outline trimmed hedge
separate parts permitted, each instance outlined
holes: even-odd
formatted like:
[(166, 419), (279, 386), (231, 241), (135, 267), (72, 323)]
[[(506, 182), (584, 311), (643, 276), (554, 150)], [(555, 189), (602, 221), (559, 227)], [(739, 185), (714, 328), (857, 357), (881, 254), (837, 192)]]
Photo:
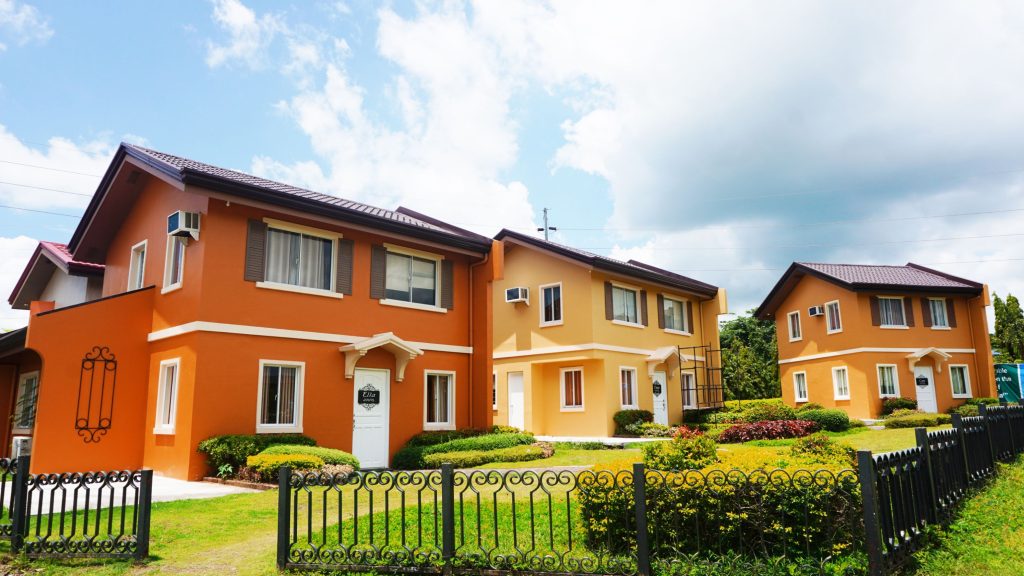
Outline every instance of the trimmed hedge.
[(617, 411), (613, 416), (613, 420), (616, 426), (615, 435), (624, 435), (631, 434), (628, 427), (653, 422), (654, 416), (652, 412), (647, 410), (633, 409)]
[(536, 441), (532, 434), (522, 433), (477, 434), (475, 435), (453, 439), (445, 442), (427, 445), (408, 443), (396, 453), (392, 460), (392, 467), (398, 469), (417, 469), (427, 467), (424, 459), (427, 455), (445, 452), (480, 451), (503, 449), (521, 445), (531, 444)]
[(266, 481), (275, 479), (279, 469), (283, 466), (289, 466), (296, 470), (313, 470), (322, 468), (325, 463), (321, 458), (312, 455), (292, 454), (259, 454), (247, 458), (246, 466), (258, 475), (261, 480)]
[(767, 440), (803, 437), (818, 430), (818, 424), (807, 420), (784, 420), (742, 424), (737, 424), (721, 432), (717, 441), (724, 443), (739, 443), (754, 440)]
[(246, 435), (222, 435), (209, 438), (199, 443), (197, 451), (206, 455), (210, 465), (215, 470), (226, 464), (236, 471), (247, 462), (247, 458), (258, 454), (273, 445), (284, 444), (292, 445), (315, 446), (316, 442), (313, 438), (299, 434), (250, 434)]
[(298, 445), (273, 445), (262, 451), (259, 455), (306, 455), (318, 457), (326, 464), (339, 465), (346, 465), (358, 470), (360, 465), (356, 457), (349, 453), (341, 450), (326, 447)]
[(798, 413), (811, 410), (821, 410), (826, 408), (822, 405), (814, 402), (807, 402), (800, 405), (796, 410)]
[(841, 432), (850, 428), (850, 420), (848, 415), (843, 410), (833, 409), (819, 409), (815, 410), (804, 410), (798, 411), (798, 415), (799, 419), (818, 423), (820, 429), (835, 432)]
[(493, 462), (517, 462), (541, 459), (545, 457), (545, 451), (541, 446), (533, 445), (519, 445), (513, 447), (490, 450), (472, 450), (434, 453), (423, 456), (423, 461), (426, 468), (438, 468), (445, 463), (449, 463), (458, 468), (474, 467)]
[(779, 401), (773, 402), (766, 402), (754, 404), (744, 410), (742, 414), (742, 420), (749, 423), (775, 421), (784, 421), (796, 419), (796, 411), (791, 407)]
[(909, 398), (887, 398), (882, 401), (882, 416), (886, 416), (889, 415), (896, 410), (904, 409), (917, 410), (917, 404), (916, 400)]
[(888, 418), (884, 422), (886, 428), (903, 428), (932, 427), (951, 423), (951, 416), (948, 414), (929, 414), (915, 414), (904, 416)]
[(644, 464), (653, 470), (666, 471), (697, 470), (718, 462), (717, 443), (711, 438), (699, 432), (686, 429), (685, 433), (677, 433), (671, 441), (646, 443), (642, 448)]

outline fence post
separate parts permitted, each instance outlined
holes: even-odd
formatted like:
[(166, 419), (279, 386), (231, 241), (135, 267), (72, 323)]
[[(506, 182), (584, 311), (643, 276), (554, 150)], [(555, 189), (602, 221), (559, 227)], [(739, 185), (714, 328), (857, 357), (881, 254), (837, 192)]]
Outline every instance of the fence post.
[(651, 572), (651, 565), (646, 508), (646, 478), (645, 467), (643, 463), (633, 463), (633, 477), (637, 546), (637, 564), (639, 576), (649, 576)]
[(881, 576), (883, 572), (883, 562), (880, 529), (879, 525), (874, 463), (871, 451), (862, 450), (857, 452), (858, 466), (858, 473), (861, 487), (865, 535), (865, 541), (869, 563), (868, 572), (869, 576)]
[(149, 554), (152, 496), (153, 470), (147, 469), (141, 471), (141, 477), (138, 495), (135, 505), (138, 512), (138, 525), (136, 531), (136, 545), (135, 560), (145, 560)]
[(442, 557), (445, 573), (451, 573), (455, 550), (454, 501), (454, 472), (452, 463), (443, 463), (441, 467), (442, 526)]
[(939, 507), (935, 477), (935, 472), (933, 468), (929, 443), (927, 429), (923, 427), (916, 427), (915, 432), (916, 444), (921, 449), (924, 462), (926, 475), (928, 482), (928, 494), (929, 504), (927, 517), (928, 523), (937, 523), (938, 519)]
[(957, 435), (963, 462), (964, 478), (964, 486), (965, 488), (970, 486), (972, 478), (970, 467), (970, 461), (968, 457), (966, 443), (966, 435), (963, 420), (960, 414), (954, 413), (952, 416), (952, 424)]
[(996, 449), (993, 439), (991, 424), (988, 414), (987, 406), (984, 404), (979, 404), (979, 414), (982, 418), (986, 433), (990, 450), (991, 461), (991, 465), (994, 471), (997, 460)]
[(30, 457), (22, 456), (17, 459), (15, 475), (13, 481), (14, 501), (11, 513), (12, 522), (11, 545), (12, 552), (18, 553), (22, 548), (28, 532), (28, 521), (27, 498), (28, 480), (30, 465)]
[(279, 467), (278, 484), (279, 493), (278, 510), (277, 545), (277, 565), (280, 570), (286, 569), (290, 549), (291, 491), (290, 484), (291, 468), (287, 466)]

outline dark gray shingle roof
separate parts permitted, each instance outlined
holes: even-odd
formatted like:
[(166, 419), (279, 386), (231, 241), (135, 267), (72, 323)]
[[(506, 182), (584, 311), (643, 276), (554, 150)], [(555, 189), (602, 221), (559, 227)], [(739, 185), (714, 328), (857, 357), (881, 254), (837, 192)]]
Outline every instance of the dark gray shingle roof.
[(801, 265), (846, 283), (857, 285), (882, 285), (896, 287), (935, 288), (975, 288), (978, 284), (939, 273), (911, 264), (901, 266), (895, 265), (865, 265), (814, 263), (801, 262)]

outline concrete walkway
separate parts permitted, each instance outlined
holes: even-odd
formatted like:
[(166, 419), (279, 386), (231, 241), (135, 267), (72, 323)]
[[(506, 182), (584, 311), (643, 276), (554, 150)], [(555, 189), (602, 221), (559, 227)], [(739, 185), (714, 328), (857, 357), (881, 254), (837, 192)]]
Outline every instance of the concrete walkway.
[[(87, 499), (91, 510), (99, 506), (109, 508), (112, 502), (114, 507), (135, 504), (137, 489), (124, 490), (125, 482), (112, 482), (108, 485), (88, 485), (88, 492), (85, 486), (68, 485), (61, 488), (50, 486), (33, 487), (28, 492), (30, 515), (49, 514), (52, 499), (54, 513), (59, 513), (63, 504), (67, 510), (71, 510), (76, 497), (78, 509), (84, 509)], [(163, 477), (153, 476), (153, 502), (165, 502), (183, 500), (214, 498), (234, 494), (253, 493), (257, 490), (207, 482), (193, 482)]]
[(546, 442), (575, 442), (579, 443), (588, 442), (598, 442), (610, 446), (621, 446), (626, 444), (642, 442), (654, 442), (667, 440), (668, 438), (621, 437), (587, 437), (565, 436), (545, 436), (537, 435), (536, 440)]

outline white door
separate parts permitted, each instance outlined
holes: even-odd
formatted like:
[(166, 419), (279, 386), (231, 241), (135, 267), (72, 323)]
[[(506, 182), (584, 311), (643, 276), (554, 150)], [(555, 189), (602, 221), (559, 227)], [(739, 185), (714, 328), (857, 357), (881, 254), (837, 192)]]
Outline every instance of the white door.
[(513, 372), (508, 374), (508, 425), (523, 430), (525, 429), (525, 403), (523, 387), (523, 374), (520, 372)]
[(928, 366), (917, 366), (914, 368), (915, 380), (915, 386), (917, 394), (918, 409), (924, 412), (937, 413), (937, 407), (934, 378), (932, 368)]
[(354, 407), (352, 451), (359, 461), (362, 468), (384, 468), (388, 466), (389, 446), (389, 406), (390, 374), (388, 370), (366, 369), (356, 369), (354, 377)]
[(668, 391), (666, 381), (666, 372), (654, 372), (652, 378), (653, 407), (654, 421), (655, 423), (668, 426)]

